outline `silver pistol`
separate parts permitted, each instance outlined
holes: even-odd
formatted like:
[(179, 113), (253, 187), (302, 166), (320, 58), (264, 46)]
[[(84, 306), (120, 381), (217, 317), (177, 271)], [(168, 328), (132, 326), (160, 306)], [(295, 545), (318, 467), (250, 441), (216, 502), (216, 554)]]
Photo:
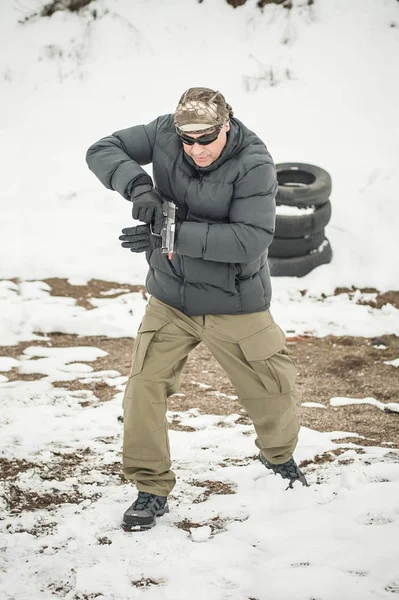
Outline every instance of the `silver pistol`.
[(173, 255), (174, 248), (175, 226), (175, 215), (176, 207), (174, 203), (169, 201), (165, 200), (162, 205), (163, 209), (163, 221), (161, 233), (162, 239), (162, 254), (168, 254), (168, 259), (171, 260)]

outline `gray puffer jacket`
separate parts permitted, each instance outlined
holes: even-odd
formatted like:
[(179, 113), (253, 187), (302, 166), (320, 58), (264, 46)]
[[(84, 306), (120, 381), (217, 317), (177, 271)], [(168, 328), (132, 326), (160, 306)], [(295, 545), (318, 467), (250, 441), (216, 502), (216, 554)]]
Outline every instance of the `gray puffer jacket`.
[(269, 307), (271, 296), (270, 276), (267, 261), (267, 249), (273, 238), (275, 222), (275, 200), (277, 181), (274, 163), (264, 143), (238, 119), (232, 117), (226, 145), (219, 158), (207, 167), (198, 167), (183, 150), (182, 144), (175, 131), (173, 114), (161, 116), (147, 125), (139, 125), (116, 132), (92, 145), (87, 152), (87, 163), (106, 188), (117, 191), (128, 200), (134, 186), (153, 182), (141, 165), (152, 163), (154, 184), (162, 196), (176, 203), (176, 220), (182, 222), (177, 236), (175, 253), (171, 262), (161, 249), (146, 253), (149, 268), (145, 286), (150, 294), (190, 316), (209, 314), (238, 314), (265, 310)]

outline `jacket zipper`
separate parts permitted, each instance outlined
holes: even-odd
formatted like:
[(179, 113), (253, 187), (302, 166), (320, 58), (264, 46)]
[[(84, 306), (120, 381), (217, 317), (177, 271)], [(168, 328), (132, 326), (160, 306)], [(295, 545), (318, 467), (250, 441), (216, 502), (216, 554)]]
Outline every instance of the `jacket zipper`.
[(181, 265), (181, 269), (183, 276), (183, 283), (181, 287), (180, 293), (182, 308), (182, 312), (186, 311), (185, 310), (185, 290), (186, 282), (184, 266), (184, 257), (182, 254), (180, 257)]
[[(183, 277), (183, 281), (180, 292), (180, 295), (182, 307), (182, 312), (186, 311), (185, 310), (185, 295), (186, 279), (184, 265), (184, 256), (180, 254), (179, 259), (180, 259), (181, 269)], [(189, 210), (189, 208), (186, 200), (188, 193), (189, 188), (191, 185), (193, 179), (191, 178), (190, 177), (189, 183), (184, 196), (184, 204), (186, 208), (186, 214), (185, 216), (187, 217)]]
[(238, 278), (241, 273), (241, 268), (239, 264), (240, 263), (235, 263), (235, 267), (236, 271), (234, 284), (235, 286), (236, 291), (239, 292), (239, 287)]

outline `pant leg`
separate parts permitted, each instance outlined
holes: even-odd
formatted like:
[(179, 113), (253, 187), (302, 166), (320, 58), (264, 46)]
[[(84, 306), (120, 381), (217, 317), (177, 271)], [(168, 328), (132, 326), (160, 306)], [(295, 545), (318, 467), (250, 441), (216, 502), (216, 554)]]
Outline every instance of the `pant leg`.
[(139, 491), (144, 491), (167, 497), (175, 485), (175, 476), (171, 469), (170, 449), (168, 435), (168, 424), (166, 419), (167, 397), (179, 390), (180, 376), (189, 353), (200, 341), (196, 334), (196, 324), (180, 313), (151, 297), (139, 329), (133, 348), (132, 367), (125, 391), (123, 403), (124, 416), (123, 469), (126, 478), (134, 481)]
[(276, 464), (280, 464), (290, 459), (297, 444), (299, 425), (295, 409), (296, 399), (294, 384), (296, 373), (296, 369), (287, 352), (284, 334), (274, 321), (269, 311), (241, 315), (210, 315), (205, 328), (204, 341), (216, 359), (225, 371), (236, 390), (240, 404), (244, 407), (253, 422), (257, 435), (255, 443), (269, 461)]

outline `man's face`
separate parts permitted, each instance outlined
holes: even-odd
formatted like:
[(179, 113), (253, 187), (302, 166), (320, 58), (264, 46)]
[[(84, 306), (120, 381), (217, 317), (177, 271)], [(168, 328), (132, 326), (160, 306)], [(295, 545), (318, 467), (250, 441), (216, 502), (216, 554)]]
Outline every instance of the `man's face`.
[[(227, 138), (227, 133), (230, 128), (230, 124), (224, 124), (221, 129), (218, 136), (215, 141), (207, 145), (201, 145), (197, 143), (190, 145), (183, 142), (183, 148), (185, 153), (193, 159), (197, 166), (202, 167), (206, 167), (212, 164), (221, 154), (226, 144)], [(196, 140), (204, 134), (199, 133), (195, 134), (187, 133), (186, 136)]]

